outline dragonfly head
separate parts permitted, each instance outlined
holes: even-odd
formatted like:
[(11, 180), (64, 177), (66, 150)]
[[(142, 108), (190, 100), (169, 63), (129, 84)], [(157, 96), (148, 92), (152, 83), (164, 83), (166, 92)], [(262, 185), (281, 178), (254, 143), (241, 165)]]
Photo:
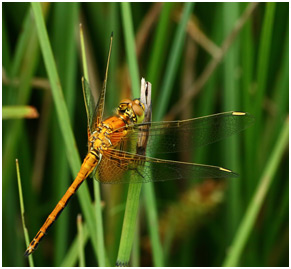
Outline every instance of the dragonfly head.
[(123, 99), (120, 103), (118, 107), (117, 112), (120, 115), (125, 116), (134, 123), (140, 123), (144, 120), (145, 108), (144, 104), (139, 101), (141, 100), (137, 99), (131, 100), (127, 99)]

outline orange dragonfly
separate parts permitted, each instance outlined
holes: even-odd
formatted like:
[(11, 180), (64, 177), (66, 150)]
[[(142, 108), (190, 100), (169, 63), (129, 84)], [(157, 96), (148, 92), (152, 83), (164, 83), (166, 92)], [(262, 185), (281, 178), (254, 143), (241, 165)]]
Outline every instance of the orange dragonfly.
[[(212, 143), (243, 130), (249, 126), (255, 119), (250, 114), (241, 112), (228, 112), (197, 118), (177, 121), (143, 122), (145, 114), (145, 105), (138, 99), (121, 101), (114, 116), (102, 121), (104, 106), (108, 69), (112, 45), (112, 36), (109, 51), (104, 82), (98, 102), (95, 106), (89, 85), (83, 77), (82, 81), (88, 124), (88, 152), (77, 176), (74, 181), (60, 200), (28, 247), (24, 255), (27, 256), (34, 252), (38, 245), (45, 235), (48, 229), (55, 221), (84, 180), (91, 174), (96, 179), (102, 183), (138, 183), (155, 182), (168, 180), (181, 179), (191, 176), (195, 178), (227, 178), (238, 176), (233, 171), (221, 167), (153, 158), (149, 154), (162, 153), (172, 153), (189, 149), (189, 141), (192, 141), (191, 147), (197, 147)], [(146, 151), (148, 156), (144, 156), (142, 151), (137, 151), (135, 141), (144, 136), (147, 140)], [(185, 134), (189, 139), (177, 139)]]

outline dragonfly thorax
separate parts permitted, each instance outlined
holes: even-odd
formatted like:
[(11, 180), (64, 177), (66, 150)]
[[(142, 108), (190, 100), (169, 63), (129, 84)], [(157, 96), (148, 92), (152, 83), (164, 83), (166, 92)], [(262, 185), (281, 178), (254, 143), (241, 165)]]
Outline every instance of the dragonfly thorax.
[(95, 131), (89, 136), (88, 140), (90, 147), (91, 150), (94, 149), (98, 151), (98, 152), (104, 150), (105, 150), (112, 145), (109, 135), (112, 133), (112, 129), (108, 126), (103, 124), (99, 124), (101, 125), (96, 129), (99, 131)]

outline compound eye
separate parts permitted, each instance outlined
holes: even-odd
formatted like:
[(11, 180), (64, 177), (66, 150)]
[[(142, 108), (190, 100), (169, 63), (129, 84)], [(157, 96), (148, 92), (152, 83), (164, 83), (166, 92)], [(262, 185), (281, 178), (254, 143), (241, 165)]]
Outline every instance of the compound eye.
[(141, 106), (135, 103), (133, 105), (133, 110), (135, 113), (137, 117), (142, 117), (144, 115), (144, 111)]
[(135, 104), (140, 105), (141, 104), (139, 99), (134, 99), (132, 102)]
[(135, 99), (134, 98), (133, 103), (140, 106), (143, 110), (144, 111), (145, 111), (145, 107), (144, 104), (139, 100), (141, 99)]

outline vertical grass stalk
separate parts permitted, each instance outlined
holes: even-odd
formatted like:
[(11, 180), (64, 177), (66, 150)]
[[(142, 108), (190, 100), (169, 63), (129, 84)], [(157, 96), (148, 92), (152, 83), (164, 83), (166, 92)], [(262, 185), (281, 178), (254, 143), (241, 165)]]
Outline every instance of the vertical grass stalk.
[(137, 216), (138, 211), (139, 207), (139, 201), (142, 184), (140, 183), (136, 183), (134, 184), (130, 184), (129, 187), (128, 192), (125, 212), (120, 243), (117, 260), (116, 265), (119, 266), (125, 266), (129, 263), (133, 242), (133, 238), (135, 233)]
[[(133, 243), (133, 237), (135, 233), (136, 225), (137, 214), (139, 206), (139, 201), (142, 184), (140, 182), (136, 184), (130, 184), (128, 191), (126, 206), (124, 218), (120, 243), (116, 264), (119, 266), (127, 265), (129, 261)], [(121, 5), (121, 13), (122, 19), (125, 38), (126, 51), (131, 79), (132, 91), (134, 97), (137, 97), (139, 93), (138, 91), (139, 87), (139, 73), (137, 61), (135, 52), (134, 33), (132, 22), (131, 10), (130, 3), (123, 2)]]
[[(236, 74), (239, 63), (239, 49), (236, 42), (229, 49), (225, 56), (224, 67), (224, 94), (222, 102), (223, 106), (223, 111), (240, 110), (241, 105), (239, 102), (241, 99), (239, 95), (239, 83)], [(228, 193), (228, 200), (227, 204), (228, 208), (227, 222), (228, 226), (227, 233), (227, 238), (229, 243), (239, 223), (240, 218), (242, 214), (241, 193), (241, 180), (230, 180), (230, 189)], [(225, 165), (232, 168), (234, 171), (241, 172), (239, 158), (240, 154), (239, 147), (239, 141), (237, 135), (229, 138), (223, 144), (225, 152), (228, 153), (224, 155)], [(224, 35), (228, 37), (228, 35), (239, 16), (239, 3), (223, 3), (223, 15), (224, 21), (223, 25), (224, 29)]]

